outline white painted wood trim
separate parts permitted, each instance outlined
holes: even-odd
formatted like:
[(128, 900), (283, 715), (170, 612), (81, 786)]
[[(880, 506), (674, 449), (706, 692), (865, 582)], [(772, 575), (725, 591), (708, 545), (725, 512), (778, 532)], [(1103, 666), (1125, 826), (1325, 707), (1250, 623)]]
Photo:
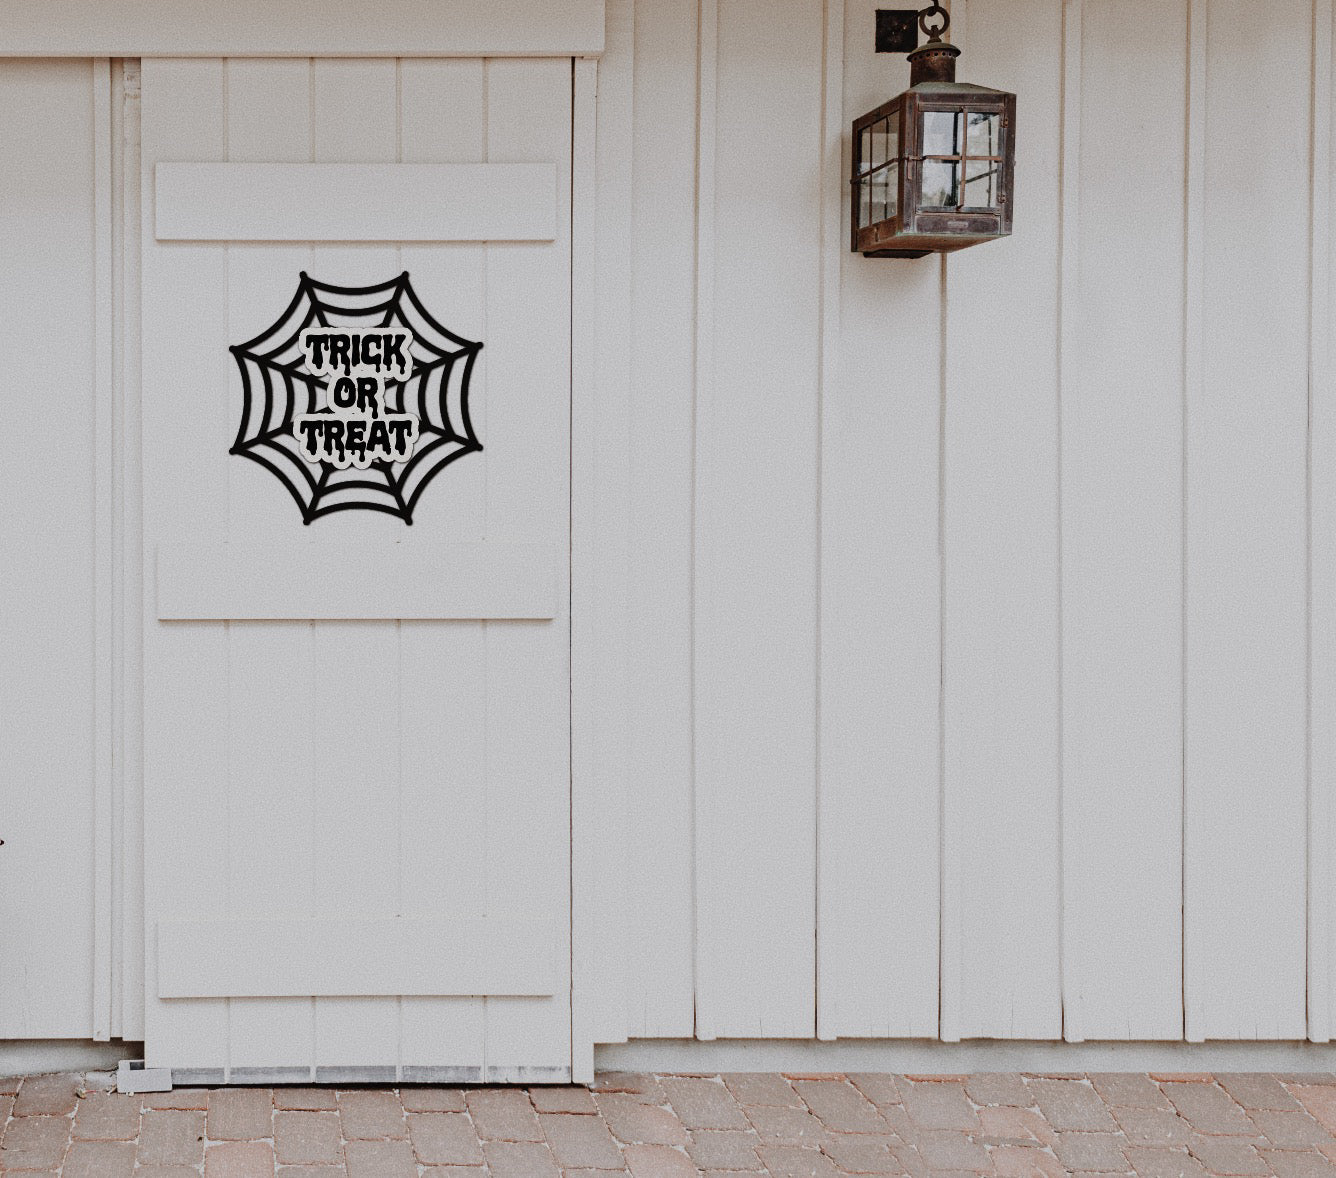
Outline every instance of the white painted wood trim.
[(1082, 0), (1065, 0), (1063, 10), (1061, 213), (1059, 236), (1059, 359), (1059, 566), (1060, 570), (1059, 689), (1061, 743), (1058, 783), (1060, 805), (1061, 875), (1061, 900), (1059, 938), (1063, 1039), (1076, 1042), (1082, 1041), (1081, 964), (1078, 951), (1080, 899), (1075, 892), (1082, 875), (1076, 857), (1076, 840), (1071, 836), (1078, 811), (1077, 801), (1067, 784), (1067, 768), (1078, 765), (1075, 717), (1068, 717), (1069, 686), (1081, 674), (1080, 652), (1070, 649), (1065, 637), (1071, 632), (1068, 597), (1062, 589), (1069, 563), (1062, 549), (1063, 500), (1067, 498), (1061, 425), (1064, 406), (1072, 400), (1079, 377), (1079, 242), (1083, 25)]
[(1332, 792), (1336, 779), (1336, 588), (1336, 409), (1332, 362), (1332, 223), (1333, 107), (1336, 103), (1331, 52), (1334, 47), (1333, 0), (1315, 0), (1314, 9), (1310, 342), (1309, 528), (1310, 568), (1309, 609), (1310, 671), (1309, 695), (1308, 932), (1308, 1038), (1324, 1044), (1332, 1038), (1332, 870)]
[[(844, 103), (845, 0), (826, 0), (824, 7), (824, 61), (822, 129), (823, 182), (821, 188), (821, 270), (822, 274), (820, 344), (820, 435), (826, 436), (828, 424), (827, 399), (836, 393), (841, 341), (841, 294), (843, 265), (846, 248), (843, 213), (847, 203)], [(822, 787), (827, 766), (819, 733), (816, 781), (814, 844), (817, 848), (816, 907), (815, 919), (818, 937), (815, 1033), (818, 1039), (833, 1039), (823, 994), (828, 985), (833, 991), (837, 980), (826, 976), (825, 955), (821, 952), (820, 933), (826, 903), (840, 903), (838, 891), (827, 900), (823, 893), (822, 826), (832, 800)], [(818, 535), (817, 606), (818, 630), (818, 713), (821, 701), (821, 679), (825, 666), (819, 634), (823, 619), (820, 531)], [(823, 484), (827, 471), (824, 446), (818, 437)]]
[(163, 544), (157, 554), (157, 616), (160, 620), (389, 619), (550, 619), (556, 617), (561, 597), (558, 581), (562, 558), (555, 545), (484, 542), (451, 544), (423, 551), (408, 544), (296, 544), (287, 546)]
[(118, 995), (113, 1034), (127, 1040), (143, 1039), (145, 1023), (145, 916), (143, 900), (144, 829), (143, 816), (143, 550), (141, 419), (139, 408), (141, 340), (140, 290), (143, 186), (141, 176), (140, 63), (122, 61), (117, 72), (118, 86), (113, 109), (113, 125), (117, 132), (118, 266), (117, 296), (119, 300), (117, 363), (119, 430), (117, 453), (119, 469), (117, 578), (120, 622), (117, 635), (121, 648), (118, 670), (119, 702), (119, 812), (117, 828), (120, 841), (118, 871)]
[(924, 1039), (843, 1039), (837, 1041), (726, 1039), (705, 1043), (685, 1039), (633, 1040), (625, 1044), (601, 1045), (595, 1050), (598, 1071), (716, 1074), (734, 1072), (832, 1073), (851, 1072), (938, 1075), (956, 1075), (983, 1072), (1071, 1073), (1090, 1072), (1327, 1072), (1336, 1070), (1336, 1046), (1297, 1041), (1216, 1041), (1200, 1044), (1149, 1041), (1083, 1042), (1024, 1040), (969, 1040), (959, 1043), (942, 1043)]
[(111, 919), (111, 1036), (121, 1038), (123, 1021), (125, 956), (124, 949), (125, 909), (124, 899), (125, 851), (124, 819), (126, 784), (124, 769), (125, 736), (125, 669), (126, 665), (124, 559), (125, 533), (124, 498), (125, 467), (124, 306), (125, 170), (124, 63), (113, 63), (110, 79), (111, 97), (109, 116), (111, 214), (112, 336), (109, 342), (112, 366), (112, 434), (108, 441), (112, 452), (111, 514), (112, 610), (111, 660), (112, 664), (112, 875), (113, 901)]
[(710, 678), (702, 674), (702, 646), (701, 617), (714, 615), (702, 605), (702, 586), (714, 583), (704, 569), (712, 538), (710, 522), (714, 506), (709, 486), (702, 486), (700, 477), (701, 439), (711, 435), (714, 390), (715, 220), (718, 72), (719, 0), (698, 0), (697, 184), (695, 257), (696, 261), (695, 414), (694, 433), (692, 576), (693, 616), (692, 650), (693, 800), (693, 889), (695, 1024), (696, 1038), (710, 1041), (718, 1036), (707, 1006), (702, 1008), (701, 995), (722, 983), (702, 946), (712, 941), (701, 932), (710, 915), (701, 897), (714, 894), (703, 878), (711, 858), (707, 844), (712, 826), (708, 793), (701, 770), (702, 718), (718, 716), (717, 703), (706, 686)]
[(557, 171), (555, 163), (411, 164), (268, 163), (165, 163), (155, 168), (155, 232), (159, 241), (551, 241), (556, 237)]
[(598, 690), (597, 650), (599, 633), (597, 540), (598, 466), (595, 448), (600, 397), (596, 361), (598, 293), (594, 279), (598, 247), (596, 207), (597, 62), (575, 61), (573, 76), (571, 370), (571, 636), (571, 1007), (572, 1079), (583, 1084), (593, 1081), (593, 1028), (601, 995), (594, 956), (597, 932), (593, 907), (599, 888), (599, 861), (603, 842), (599, 808), (596, 745)]
[[(1189, 0), (1185, 225), (1184, 361), (1183, 378), (1183, 589), (1184, 611), (1183, 642), (1184, 660), (1183, 679), (1186, 696), (1187, 666), (1191, 656), (1187, 623), (1189, 562), (1188, 557), (1188, 424), (1195, 407), (1202, 405), (1205, 393), (1203, 360), (1205, 343), (1204, 300), (1204, 241), (1206, 140), (1207, 0)], [(1186, 917), (1190, 856), (1190, 826), (1188, 822), (1186, 760), (1186, 699), (1184, 710), (1183, 841), (1184, 882), (1183, 969), (1184, 1038), (1190, 1042), (1204, 1042), (1200, 998), (1210, 980), (1197, 974), (1197, 965), (1205, 956), (1200, 936)]]
[(158, 998), (337, 996), (423, 996), (478, 995), (545, 996), (557, 993), (560, 975), (554, 956), (559, 932), (555, 921), (487, 917), (440, 919), (398, 917), (377, 919), (242, 919), (166, 920), (158, 922)]
[[(630, 710), (628, 628), (632, 502), (631, 468), (633, 253), (633, 134), (636, 0), (609, 0), (607, 16), (607, 48), (592, 82), (584, 81), (576, 64), (576, 132), (587, 116), (597, 121), (594, 143), (595, 192), (580, 192), (582, 151), (576, 151), (574, 214), (581, 220), (581, 200), (593, 197), (593, 222), (587, 242), (575, 235), (576, 302), (595, 294), (579, 285), (580, 268), (595, 278), (597, 306), (585, 308), (597, 318), (592, 338), (594, 395), (582, 398), (581, 376), (574, 379), (573, 487), (585, 486), (572, 519), (575, 553), (581, 552), (580, 535), (586, 537), (586, 574), (573, 587), (572, 610), (591, 609), (594, 625), (588, 633), (589, 691), (585, 700), (590, 780), (584, 829), (576, 826), (576, 854), (588, 838), (587, 865), (602, 880), (626, 880), (635, 851), (626, 829)], [(583, 968), (596, 971), (575, 984), (588, 999), (589, 1038), (599, 1042), (625, 1039), (629, 1021), (627, 974), (632, 964), (626, 947), (632, 914), (626, 888), (594, 885), (585, 897), (592, 943), (585, 947)], [(582, 97), (589, 86), (596, 91), (594, 109), (586, 116)], [(581, 900), (578, 891), (572, 901), (578, 917)], [(593, 468), (582, 470), (581, 453)]]
[(115, 492), (113, 335), (115, 319), (113, 295), (112, 103), (110, 62), (104, 59), (91, 62), (94, 148), (94, 286), (93, 297), (94, 351), (94, 596), (96, 616), (94, 622), (94, 891), (92, 1039), (105, 1042), (112, 1036), (113, 946), (115, 896), (113, 819), (115, 808), (114, 749), (114, 556), (115, 542), (113, 508)]
[(25, 0), (0, 0), (1, 56), (47, 57), (426, 57), (598, 56), (604, 47), (604, 0), (534, 0), (479, 4), (471, 0), (385, 0), (370, 6), (363, 0), (323, 0), (316, 11), (302, 0), (195, 0), (165, 5), (146, 0), (53, 0), (39, 5)]

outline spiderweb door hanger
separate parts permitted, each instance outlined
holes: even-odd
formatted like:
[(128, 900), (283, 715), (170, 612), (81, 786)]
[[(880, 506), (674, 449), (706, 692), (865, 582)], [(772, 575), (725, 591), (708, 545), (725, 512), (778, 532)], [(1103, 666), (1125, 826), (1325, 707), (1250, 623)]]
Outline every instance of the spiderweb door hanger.
[(241, 420), (231, 453), (259, 463), (277, 477), (296, 501), (305, 524), (338, 511), (362, 509), (392, 514), (411, 525), (415, 507), (430, 481), (447, 465), (466, 454), (482, 449), (469, 415), (469, 381), (482, 343), (468, 341), (447, 330), (429, 314), (413, 289), (408, 272), (382, 284), (347, 288), (318, 282), (302, 272), (295, 296), (278, 320), (260, 336), (230, 348), (241, 373), (243, 400)]

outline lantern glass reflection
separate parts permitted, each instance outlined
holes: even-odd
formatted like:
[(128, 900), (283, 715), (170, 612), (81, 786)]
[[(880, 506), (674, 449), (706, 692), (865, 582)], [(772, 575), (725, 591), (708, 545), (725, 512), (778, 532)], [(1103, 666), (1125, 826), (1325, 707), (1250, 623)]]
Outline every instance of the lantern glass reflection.
[(922, 165), (921, 199), (919, 207), (931, 209), (955, 208), (958, 203), (958, 184), (959, 166), (958, 161), (948, 160), (925, 160)]
[(1000, 117), (996, 114), (969, 112), (968, 117), (967, 154), (973, 157), (989, 157), (999, 155), (999, 141)]
[(960, 112), (938, 111), (925, 111), (922, 117), (922, 152), (925, 157), (960, 156), (960, 129), (962, 120)]
[(992, 209), (997, 207), (997, 181), (999, 174), (999, 162), (991, 159), (979, 159), (969, 158), (965, 165), (965, 182), (962, 203), (965, 208)]

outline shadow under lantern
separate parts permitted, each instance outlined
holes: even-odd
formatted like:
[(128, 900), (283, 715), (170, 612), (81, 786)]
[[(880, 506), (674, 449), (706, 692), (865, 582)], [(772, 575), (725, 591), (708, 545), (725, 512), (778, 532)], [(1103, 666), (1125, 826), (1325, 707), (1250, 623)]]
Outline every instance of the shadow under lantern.
[(854, 121), (851, 188), (852, 251), (871, 257), (919, 258), (934, 252), (949, 252), (1009, 235), (1012, 228), (1016, 95), (954, 80), (959, 49), (942, 39), (949, 25), (949, 14), (937, 3), (919, 13), (919, 24), (930, 40), (910, 53), (911, 89)]

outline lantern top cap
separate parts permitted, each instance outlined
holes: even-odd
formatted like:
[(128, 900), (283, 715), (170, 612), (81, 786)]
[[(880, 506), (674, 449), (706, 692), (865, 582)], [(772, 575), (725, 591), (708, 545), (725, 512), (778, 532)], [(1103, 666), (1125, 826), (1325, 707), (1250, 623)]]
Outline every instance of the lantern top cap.
[(965, 82), (928, 80), (911, 85), (910, 89), (916, 93), (930, 96), (934, 94), (951, 94), (956, 95), (969, 94), (976, 95), (981, 98), (1003, 95), (1009, 92)]
[(927, 82), (955, 83), (956, 59), (960, 56), (961, 50), (948, 42), (935, 38), (907, 55), (911, 66), (911, 88)]

